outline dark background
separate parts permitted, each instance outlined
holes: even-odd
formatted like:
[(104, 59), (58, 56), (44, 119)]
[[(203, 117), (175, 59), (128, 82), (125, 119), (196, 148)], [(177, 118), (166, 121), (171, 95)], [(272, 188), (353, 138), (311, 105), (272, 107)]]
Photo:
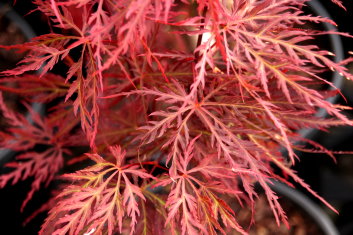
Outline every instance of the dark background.
[[(337, 155), (337, 163), (334, 163), (329, 157), (319, 154), (301, 154), (301, 160), (296, 164), (295, 169), (302, 178), (317, 192), (331, 203), (340, 211), (339, 215), (334, 214), (304, 190), (299, 187), (298, 189), (302, 191), (315, 201), (327, 212), (334, 222), (342, 235), (353, 235), (353, 155), (347, 154), (341, 154)], [(13, 186), (8, 186), (0, 191), (0, 234), (12, 234), (19, 235), (24, 234), (28, 235), (33, 234), (37, 234), (42, 223), (46, 216), (43, 212), (24, 228), (21, 223), (40, 205), (47, 200), (49, 195), (48, 190), (43, 190), (35, 194), (33, 199), (25, 209), (23, 213), (19, 213), (21, 204), (25, 196), (29, 189), (31, 181), (25, 181)], [(353, 127), (341, 127), (337, 128), (332, 128), (329, 133), (319, 132), (313, 138), (320, 143), (329, 149), (340, 151), (353, 151)], [(334, 20), (338, 25), (338, 31), (353, 33), (353, 5), (352, 1), (342, 0), (348, 11), (345, 11), (335, 5), (329, 0), (321, 0), (321, 2), (326, 8)], [(30, 23), (34, 30), (38, 35), (48, 32), (48, 28), (37, 13), (33, 13), (24, 17), (25, 20)], [(353, 83), (345, 81), (342, 88), (343, 93), (347, 100), (347, 102), (342, 98), (338, 98), (338, 103), (353, 107)], [(29, 0), (19, 0), (14, 9), (21, 15), (26, 15), (29, 9), (34, 9)], [(342, 38), (344, 49), (347, 57), (347, 51), (353, 51), (353, 38)], [(347, 115), (353, 118), (353, 112), (347, 112)]]

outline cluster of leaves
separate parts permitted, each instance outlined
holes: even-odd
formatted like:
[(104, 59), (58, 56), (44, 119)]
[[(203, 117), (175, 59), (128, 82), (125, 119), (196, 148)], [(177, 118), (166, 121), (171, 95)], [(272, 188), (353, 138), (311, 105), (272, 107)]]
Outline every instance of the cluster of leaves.
[[(333, 62), (329, 57), (335, 55), (312, 44), (312, 39), (323, 34), (347, 34), (301, 28), (307, 22), (335, 24), (331, 20), (317, 16), (304, 15), (302, 10), (307, 0), (181, 0), (126, 0), (122, 1), (102, 0), (34, 0), (35, 10), (44, 14), (53, 27), (53, 32), (39, 36), (24, 44), (0, 47), (9, 50), (27, 51), (26, 57), (15, 68), (2, 72), (0, 90), (20, 95), (29, 117), (9, 109), (4, 100), (0, 98), (0, 107), (7, 126), (0, 134), (0, 146), (18, 152), (15, 161), (5, 164), (13, 170), (0, 177), (0, 187), (33, 177), (32, 187), (25, 200), (24, 206), (42, 184), (48, 185), (65, 165), (91, 159), (94, 165), (60, 177), (65, 189), (55, 197), (57, 202), (50, 210), (49, 215), (41, 230), (41, 234), (107, 234), (119, 233), (154, 234), (207, 234), (228, 233), (230, 228), (246, 235), (245, 229), (237, 223), (236, 215), (228, 202), (232, 200), (253, 207), (257, 193), (253, 186), (258, 183), (264, 190), (277, 222), (286, 222), (286, 216), (269, 184), (275, 179), (290, 184), (288, 178), (300, 184), (334, 210), (327, 202), (310, 189), (290, 168), (297, 158), (295, 150), (331, 153), (318, 144), (299, 135), (298, 130), (305, 128), (316, 128), (324, 130), (334, 125), (353, 125), (341, 112), (345, 107), (329, 103), (326, 99), (338, 91), (325, 92), (320, 84), (333, 85), (319, 76), (322, 71), (330, 69), (349, 79), (353, 78), (342, 65)], [(41, 102), (47, 111), (41, 116), (35, 112), (28, 102)], [(66, 74), (55, 75), (50, 72), (56, 65), (67, 68)], [(316, 117), (318, 107), (327, 111), (329, 118)], [(74, 148), (83, 146), (90, 150), (83, 155)], [(288, 156), (283, 155), (283, 148), (288, 152)], [(304, 141), (311, 147), (302, 147)], [(284, 174), (278, 174), (277, 168)]]

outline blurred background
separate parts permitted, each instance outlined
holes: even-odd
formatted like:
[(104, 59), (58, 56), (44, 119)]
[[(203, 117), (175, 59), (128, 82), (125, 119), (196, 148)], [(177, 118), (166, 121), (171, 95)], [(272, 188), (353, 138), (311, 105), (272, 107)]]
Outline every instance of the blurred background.
[[(342, 235), (353, 235), (353, 154), (338, 154), (336, 163), (330, 158), (323, 154), (316, 154), (302, 153), (300, 162), (295, 165), (295, 169), (300, 177), (304, 179), (316, 192), (336, 207), (341, 214), (338, 215), (329, 210), (304, 190), (299, 187), (301, 191), (317, 203), (330, 217)], [(25, 181), (13, 186), (8, 186), (0, 191), (0, 234), (13, 234), (17, 235), (24, 234), (28, 235), (37, 233), (46, 215), (42, 213), (32, 221), (24, 227), (22, 227), (23, 221), (40, 205), (47, 200), (49, 195), (48, 190), (43, 190), (35, 194), (34, 198), (28, 205), (24, 212), (20, 214), (20, 206), (30, 186), (30, 182)], [(330, 150), (339, 151), (353, 151), (353, 127), (338, 127), (330, 129), (330, 133), (322, 132), (315, 133), (312, 138)], [(347, 10), (345, 11), (335, 5), (329, 0), (321, 0), (321, 4), (324, 6), (338, 26), (338, 31), (343, 32), (350, 32), (353, 36), (353, 1), (342, 0)], [(34, 9), (30, 1), (20, 1), (12, 7), (31, 27), (37, 35), (50, 31), (45, 23), (41, 23), (43, 19), (36, 12), (26, 15), (30, 9)], [(21, 42), (25, 39), (11, 23), (5, 15), (6, 10), (3, 4), (0, 8), (0, 44), (13, 44)], [(342, 92), (346, 99), (338, 96), (337, 103), (353, 107), (353, 82), (343, 79)], [(5, 52), (0, 52), (0, 69), (6, 67), (14, 65), (19, 58), (10, 54), (10, 62), (9, 57)], [(341, 38), (344, 53), (347, 58), (349, 51), (353, 51), (353, 38)], [(347, 111), (346, 114), (353, 120), (353, 111)], [(353, 64), (347, 67), (353, 72)], [(5, 233), (2, 231), (9, 231)]]

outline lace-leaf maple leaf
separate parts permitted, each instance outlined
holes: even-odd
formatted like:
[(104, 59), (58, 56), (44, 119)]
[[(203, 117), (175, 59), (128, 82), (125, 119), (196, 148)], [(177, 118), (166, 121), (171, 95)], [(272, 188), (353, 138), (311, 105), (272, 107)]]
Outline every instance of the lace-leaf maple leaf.
[[(23, 210), (28, 201), (32, 198), (34, 192), (39, 190), (43, 182), (47, 186), (54, 178), (58, 172), (63, 167), (64, 161), (64, 154), (71, 154), (67, 147), (72, 145), (71, 138), (67, 138), (67, 134), (71, 131), (75, 124), (72, 120), (72, 116), (68, 118), (63, 118), (60, 123), (54, 122), (48, 118), (41, 118), (39, 114), (34, 111), (33, 108), (26, 104), (24, 104), (30, 114), (30, 118), (26, 118), (24, 115), (18, 114), (8, 109), (0, 92), (0, 108), (10, 127), (0, 132), (1, 141), (0, 142), (0, 147), (19, 152), (19, 154), (15, 157), (15, 161), (7, 163), (4, 166), (13, 170), (0, 176), (0, 186), (1, 188), (10, 183), (15, 184), (21, 180), (25, 180), (33, 176), (34, 178), (31, 188), (22, 204), (21, 210)], [(50, 146), (42, 152), (35, 151), (35, 146), (40, 145)], [(65, 132), (55, 132), (56, 128), (62, 129), (65, 125)]]
[(144, 180), (155, 178), (136, 164), (124, 165), (125, 153), (119, 146), (112, 146), (108, 148), (110, 153), (116, 161), (114, 163), (106, 161), (99, 154), (87, 154), (88, 157), (95, 162), (95, 165), (86, 168), (75, 173), (63, 175), (65, 178), (74, 182), (74, 185), (69, 186), (56, 198), (60, 199), (57, 205), (51, 209), (49, 216), (43, 226), (41, 230), (40, 234), (45, 234), (49, 231), (53, 230), (52, 234), (75, 234), (83, 232), (93, 231), (99, 233), (107, 232), (108, 234), (112, 234), (118, 228), (121, 233), (125, 219), (130, 219), (130, 234), (134, 234), (135, 225), (140, 212), (138, 205), (140, 200), (146, 200), (140, 188), (135, 182), (136, 177)]
[[(171, 189), (165, 206), (168, 208), (168, 216), (165, 223), (167, 225), (172, 221), (181, 224), (181, 234), (216, 234), (216, 229), (225, 234), (218, 220), (222, 219), (224, 224), (228, 225), (242, 234), (247, 234), (236, 221), (233, 210), (221, 200), (216, 194), (227, 194), (238, 197), (239, 192), (233, 188), (221, 183), (222, 180), (228, 180), (233, 181), (238, 174), (247, 174), (251, 172), (246, 169), (233, 170), (226, 165), (214, 162), (211, 156), (202, 156), (202, 161), (198, 164), (194, 165), (197, 158), (194, 155), (196, 151), (194, 147), (196, 140), (200, 137), (196, 137), (191, 141), (183, 152), (177, 155), (176, 161), (178, 174), (170, 178), (163, 179), (154, 186), (165, 186), (171, 183)], [(204, 175), (205, 179), (200, 178), (200, 175)], [(203, 223), (207, 224), (206, 228)]]
[(31, 71), (40, 71), (41, 77), (49, 71), (53, 69), (54, 65), (58, 63), (58, 61), (64, 59), (72, 49), (81, 45), (77, 43), (69, 44), (71, 39), (75, 39), (79, 41), (80, 38), (75, 36), (66, 36), (61, 34), (57, 34), (51, 33), (32, 38), (30, 42), (22, 44), (17, 45), (5, 46), (1, 46), (1, 48), (8, 49), (13, 49), (21, 51), (28, 51), (27, 55), (18, 64), (18, 66), (12, 69), (3, 71), (1, 73), (7, 76), (13, 76), (20, 75), (26, 72)]
[[(26, 98), (31, 102), (43, 103), (47, 103), (57, 98), (65, 96), (69, 87), (69, 85), (65, 83), (64, 79), (60, 76), (51, 73), (47, 73), (41, 77), (39, 75), (31, 74), (25, 74), (21, 76), (1, 78), (0, 81), (0, 90), (7, 92), (14, 93)], [(7, 86), (9, 83), (14, 84), (12, 87)]]
[[(59, 60), (67, 59), (71, 62), (71, 58), (69, 55), (70, 51), (78, 47), (82, 47), (83, 51), (78, 61), (74, 63), (68, 72), (65, 83), (64, 87), (67, 88), (66, 101), (75, 94), (77, 94), (77, 98), (73, 101), (75, 114), (80, 111), (81, 122), (82, 128), (86, 134), (88, 139), (93, 147), (97, 129), (99, 114), (98, 107), (96, 103), (98, 84), (97, 85), (98, 79), (95, 74), (95, 63), (93, 62), (87, 64), (87, 69), (82, 63), (85, 53), (92, 54), (91, 50), (88, 49), (87, 40), (83, 37), (73, 36), (69, 36), (58, 34), (47, 34), (32, 39), (31, 42), (21, 45), (6, 46), (7, 49), (13, 49), (28, 50), (30, 51), (24, 59), (20, 61), (18, 66), (10, 70), (3, 71), (2, 74), (9, 76), (19, 75), (32, 70), (38, 70), (42, 79), (53, 79), (55, 75), (47, 75), (47, 72), (52, 69), (57, 64)], [(86, 68), (89, 72), (87, 77), (83, 76), (83, 72)], [(73, 77), (76, 77), (70, 85), (69, 80)], [(85, 87), (92, 87), (92, 89), (85, 89)], [(27, 78), (31, 75), (26, 75)]]
[[(269, 97), (268, 82), (272, 77), (278, 78), (278, 83), (290, 102), (291, 97), (288, 91), (288, 86), (299, 85), (292, 82), (292, 78), (284, 73), (286, 64), (290, 64), (289, 73), (300, 70), (310, 74), (313, 70), (309, 65), (331, 68), (349, 79), (353, 78), (344, 67), (331, 61), (325, 56), (333, 54), (312, 45), (304, 45), (316, 34), (314, 30), (303, 30), (295, 25), (302, 25), (308, 22), (335, 24), (331, 20), (317, 16), (301, 15), (299, 9), (307, 1), (277, 1), (267, 0), (260, 2), (255, 1), (242, 4), (235, 1), (233, 7), (228, 7), (224, 4), (214, 3), (204, 3), (207, 14), (204, 20), (200, 21), (198, 30), (193, 31), (193, 35), (198, 33), (199, 37), (206, 36), (206, 38), (195, 50), (199, 57), (195, 66), (196, 74), (191, 88), (190, 95), (195, 95), (197, 90), (204, 88), (208, 67), (212, 70), (219, 69), (225, 62), (227, 74), (238, 74), (240, 69), (256, 74), (257, 78), (261, 83), (263, 89)], [(179, 27), (196, 26), (186, 21), (178, 23)], [(298, 94), (303, 96), (310, 94), (309, 90), (299, 89)], [(218, 53), (222, 54), (220, 58)]]

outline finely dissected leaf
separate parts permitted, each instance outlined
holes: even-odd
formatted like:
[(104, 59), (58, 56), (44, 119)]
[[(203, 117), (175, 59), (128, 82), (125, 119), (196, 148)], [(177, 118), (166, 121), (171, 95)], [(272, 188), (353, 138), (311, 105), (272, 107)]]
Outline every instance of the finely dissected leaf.
[(95, 161), (95, 165), (65, 176), (69, 180), (73, 180), (76, 185), (68, 186), (62, 193), (58, 195), (59, 202), (50, 212), (50, 214), (42, 228), (41, 234), (45, 234), (53, 228), (53, 234), (69, 234), (86, 233), (90, 231), (102, 234), (105, 230), (108, 234), (112, 234), (116, 227), (122, 232), (124, 219), (131, 218), (130, 227), (131, 235), (134, 231), (137, 218), (140, 214), (139, 205), (139, 200), (145, 200), (140, 188), (130, 179), (136, 176), (144, 179), (153, 178), (153, 176), (145, 172), (143, 168), (139, 168), (135, 165), (124, 165), (125, 154), (118, 145), (108, 148), (116, 161), (115, 163), (110, 163), (97, 154), (88, 154), (89, 158)]
[[(20, 77), (16, 77), (4, 78), (0, 79), (0, 90), (13, 93), (18, 94), (27, 98), (32, 102), (43, 103), (49, 102), (59, 97), (65, 96), (69, 86), (68, 84), (65, 84), (64, 79), (60, 76), (52, 74), (46, 74), (41, 78), (37, 75), (26, 74)], [(5, 85), (10, 83), (17, 86), (15, 87), (10, 87)]]
[(14, 170), (11, 172), (1, 176), (0, 179), (0, 187), (4, 187), (8, 183), (16, 184), (20, 180), (24, 180), (34, 176), (34, 180), (32, 183), (31, 188), (22, 204), (21, 211), (26, 206), (28, 202), (33, 196), (34, 192), (40, 190), (42, 182), (47, 186), (54, 178), (59, 171), (63, 166), (63, 154), (62, 150), (54, 150), (50, 149), (42, 153), (32, 152), (28, 152), (21, 154), (16, 157), (17, 162), (12, 162), (5, 164), (5, 167), (13, 168)]
[[(200, 165), (193, 168), (189, 169), (192, 165), (191, 161), (194, 161), (194, 145), (197, 138), (194, 138), (182, 153), (178, 154), (177, 167), (178, 174), (172, 178), (163, 180), (156, 185), (163, 185), (172, 184), (166, 205), (168, 209), (168, 216), (165, 223), (166, 225), (174, 221), (181, 224), (181, 234), (213, 234), (218, 230), (224, 233), (219, 223), (219, 218), (223, 218), (224, 221), (239, 232), (245, 235), (245, 232), (236, 221), (230, 208), (224, 209), (223, 206), (212, 208), (215, 200), (219, 200), (215, 193), (236, 195), (240, 192), (219, 183), (226, 178), (231, 181), (239, 174), (247, 174), (247, 170), (237, 172), (233, 170), (226, 165), (216, 164), (206, 156)], [(198, 177), (202, 175), (206, 176), (210, 181), (204, 181)], [(203, 226), (205, 222), (208, 226)]]
[[(74, 126), (68, 123), (70, 117), (62, 120), (59, 124), (49, 119), (42, 119), (29, 105), (25, 105), (31, 115), (31, 120), (22, 115), (14, 113), (13, 111), (8, 109), (0, 92), (0, 108), (4, 116), (8, 120), (9, 127), (0, 132), (1, 139), (0, 146), (18, 152), (14, 162), (7, 163), (4, 167), (13, 168), (11, 172), (0, 176), (0, 187), (2, 188), (9, 183), (15, 184), (19, 181), (34, 177), (31, 187), (22, 205), (21, 211), (27, 203), (32, 197), (34, 192), (40, 189), (43, 182), (47, 187), (62, 167), (64, 154), (71, 154), (67, 147), (73, 144), (66, 136)], [(51, 146), (44, 151), (40, 152), (34, 151), (34, 147), (39, 144)], [(68, 128), (63, 132), (56, 132), (55, 128), (64, 128)]]
[[(64, 35), (56, 34), (47, 34), (33, 38), (31, 42), (23, 44), (18, 45), (6, 46), (1, 46), (2, 48), (9, 49), (24, 50), (29, 51), (25, 58), (20, 61), (18, 66), (13, 69), (4, 71), (1, 73), (8, 76), (19, 75), (24, 73), (28, 71), (39, 70), (41, 75), (43, 75), (53, 68), (56, 63), (60, 60), (64, 59), (68, 54), (70, 50), (79, 45), (75, 44), (71, 44), (69, 47), (69, 41), (73, 38), (77, 39), (77, 37), (69, 37)], [(65, 48), (67, 45), (69, 48)]]

